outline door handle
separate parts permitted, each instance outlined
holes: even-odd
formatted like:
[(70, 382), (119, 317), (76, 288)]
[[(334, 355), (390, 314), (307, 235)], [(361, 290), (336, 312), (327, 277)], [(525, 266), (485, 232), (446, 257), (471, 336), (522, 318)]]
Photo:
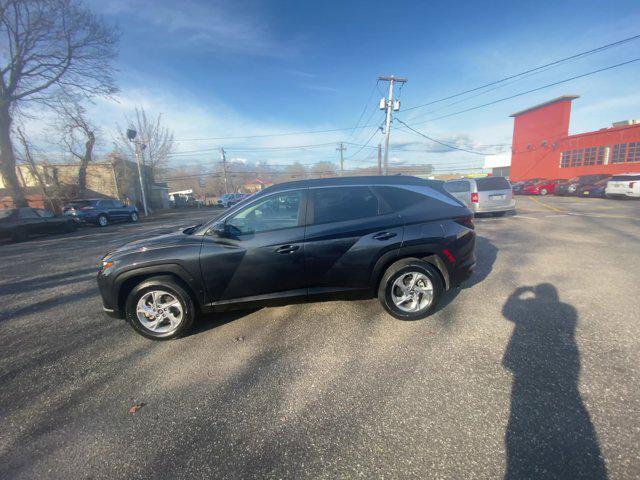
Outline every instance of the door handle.
[(395, 237), (398, 233), (390, 232), (380, 232), (382, 233), (375, 234), (373, 237), (374, 239), (382, 241)]
[(300, 249), (300, 245), (283, 245), (275, 250), (276, 253), (287, 254), (292, 253)]

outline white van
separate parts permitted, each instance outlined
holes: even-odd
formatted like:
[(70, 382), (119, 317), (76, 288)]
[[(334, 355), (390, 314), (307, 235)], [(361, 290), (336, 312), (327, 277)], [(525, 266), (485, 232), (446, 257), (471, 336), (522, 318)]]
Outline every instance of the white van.
[(609, 198), (621, 197), (640, 198), (640, 173), (630, 173), (624, 174), (614, 175), (608, 182), (605, 188), (605, 195)]

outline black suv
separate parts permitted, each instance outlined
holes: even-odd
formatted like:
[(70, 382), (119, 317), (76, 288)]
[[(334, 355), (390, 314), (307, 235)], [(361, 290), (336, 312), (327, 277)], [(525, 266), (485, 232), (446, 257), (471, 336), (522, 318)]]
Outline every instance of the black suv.
[(161, 340), (182, 336), (190, 329), (197, 313), (358, 295), (377, 296), (385, 309), (396, 318), (408, 320), (420, 319), (432, 313), (445, 290), (452, 288), (469, 276), (475, 265), (475, 236), (472, 213), (442, 188), (441, 183), (412, 177), (347, 177), (283, 183), (267, 188), (209, 223), (188, 228), (183, 231), (130, 243), (104, 256), (98, 279), (104, 310), (113, 316), (126, 318), (136, 331), (149, 338)]

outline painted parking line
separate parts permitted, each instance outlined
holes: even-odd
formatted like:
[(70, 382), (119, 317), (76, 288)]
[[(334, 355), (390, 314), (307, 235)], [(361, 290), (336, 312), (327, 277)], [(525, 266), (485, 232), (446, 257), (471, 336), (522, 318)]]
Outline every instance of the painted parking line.
[(542, 206), (542, 207), (555, 211), (560, 212), (564, 211), (561, 209), (543, 202), (534, 197), (530, 196), (528, 196), (524, 198), (526, 198)]

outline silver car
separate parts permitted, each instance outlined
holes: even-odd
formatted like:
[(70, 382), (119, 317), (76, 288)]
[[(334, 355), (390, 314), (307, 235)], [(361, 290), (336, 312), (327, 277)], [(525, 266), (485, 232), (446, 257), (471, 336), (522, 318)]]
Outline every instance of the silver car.
[(442, 185), (449, 193), (459, 200), (475, 213), (492, 213), (500, 216), (505, 214), (506, 212), (515, 210), (516, 202), (510, 182), (504, 177), (490, 176), (492, 177), (472, 178), (468, 178), (446, 182)]

